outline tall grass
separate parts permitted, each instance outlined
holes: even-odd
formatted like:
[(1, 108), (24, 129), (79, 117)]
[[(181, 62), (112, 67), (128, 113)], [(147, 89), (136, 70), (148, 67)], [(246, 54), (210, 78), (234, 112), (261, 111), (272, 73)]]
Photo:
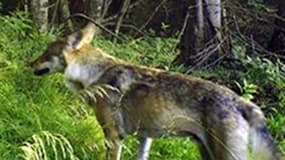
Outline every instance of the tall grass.
[[(37, 160), (47, 160), (51, 157), (56, 160), (61, 159), (67, 159), (74, 160), (79, 159), (74, 154), (74, 150), (70, 143), (63, 135), (59, 134), (53, 134), (47, 131), (42, 131), (37, 134), (34, 134), (31, 139), (27, 141), (21, 146), (20, 145), (20, 150), (24, 152), (21, 156), (23, 159), (28, 160), (34, 159)], [(51, 148), (50, 151), (45, 147)], [(60, 155), (58, 154), (61, 153)]]
[(34, 77), (26, 64), (43, 51), (44, 47), (53, 37), (45, 33), (39, 33), (32, 25), (26, 14), (20, 13), (11, 16), (1, 17), (0, 23), (0, 115), (0, 159), (10, 160), (21, 159), (69, 159), (73, 157), (73, 159), (101, 159), (104, 152), (103, 146), (104, 142), (102, 131), (95, 118), (92, 111), (88, 108), (78, 99), (74, 98), (66, 89), (62, 75), (49, 76), (42, 78)]

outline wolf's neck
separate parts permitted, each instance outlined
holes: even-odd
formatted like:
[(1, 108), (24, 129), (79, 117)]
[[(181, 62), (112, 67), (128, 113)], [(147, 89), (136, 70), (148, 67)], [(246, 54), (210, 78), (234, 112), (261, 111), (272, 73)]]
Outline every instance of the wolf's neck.
[(105, 72), (107, 69), (115, 64), (115, 62), (111, 59), (103, 57), (98, 58), (97, 56), (97, 59), (91, 60), (93, 59), (86, 59), (86, 61), (78, 63), (77, 61), (73, 61), (68, 64), (66, 69), (65, 71), (65, 75), (68, 81), (72, 81), (76, 82), (81, 83), (84, 88), (86, 88), (93, 84), (95, 84)]

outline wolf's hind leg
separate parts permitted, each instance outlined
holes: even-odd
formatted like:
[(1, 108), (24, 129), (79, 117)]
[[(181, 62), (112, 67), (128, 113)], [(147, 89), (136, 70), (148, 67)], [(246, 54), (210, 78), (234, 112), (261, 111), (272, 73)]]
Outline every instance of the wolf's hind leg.
[(201, 156), (202, 160), (214, 160), (213, 157), (213, 156), (207, 145), (202, 142), (203, 141), (197, 140), (197, 142)]
[(120, 140), (106, 140), (105, 144), (106, 143), (107, 152), (106, 159), (109, 160), (120, 160), (122, 148), (122, 145)]
[(137, 160), (147, 160), (149, 156), (149, 152), (151, 147), (152, 142), (152, 138), (148, 137), (144, 137), (146, 138), (141, 138), (139, 139), (140, 143), (140, 146), (137, 158)]
[(209, 149), (210, 147), (212, 153), (215, 160), (246, 160), (249, 158), (248, 151), (249, 147), (248, 149), (249, 139), (248, 141), (249, 133), (249, 126), (246, 121), (241, 115), (234, 113), (229, 113), (232, 114), (232, 115), (217, 122), (214, 121), (212, 125), (208, 130), (208, 137)]

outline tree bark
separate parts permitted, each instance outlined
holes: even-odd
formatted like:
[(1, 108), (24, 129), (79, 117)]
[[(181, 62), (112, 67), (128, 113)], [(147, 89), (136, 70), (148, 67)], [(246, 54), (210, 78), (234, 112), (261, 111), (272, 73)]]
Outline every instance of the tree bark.
[(197, 21), (196, 34), (195, 32), (196, 36), (196, 46), (198, 49), (202, 47), (203, 46), (204, 36), (204, 17), (203, 4), (202, 0), (196, 0), (196, 6), (197, 10), (196, 8)]
[(121, 24), (122, 26), (123, 19), (129, 7), (131, 0), (124, 0), (120, 11), (116, 26), (115, 30), (115, 34), (118, 34), (120, 30)]
[(31, 8), (32, 18), (36, 25), (39, 26), (41, 31), (43, 31), (47, 30), (48, 22), (48, 7), (47, 9), (48, 4), (48, 0), (32, 0), (30, 1), (31, 5)]
[(104, 2), (105, 4), (104, 0), (89, 0), (88, 7), (89, 5), (88, 11), (88, 15), (92, 18), (97, 21), (101, 21), (104, 15)]
[(206, 6), (207, 11), (209, 19), (209, 26), (212, 33), (212, 36), (215, 36), (219, 39), (217, 40), (221, 40), (221, 31), (220, 33), (221, 27), (221, 0), (205, 0)]
[[(206, 40), (205, 40), (207, 43), (212, 45), (214, 47), (211, 49), (207, 49), (208, 55), (204, 57), (208, 57), (209, 58), (205, 58), (205, 62), (208, 63), (220, 58), (223, 54), (223, 51), (220, 44), (222, 43), (221, 26), (222, 17), (221, 0), (205, 0), (206, 9), (208, 16), (208, 26), (209, 24), (208, 31), (209, 29), (207, 36), (208, 36)], [(200, 64), (204, 65), (203, 63)]]
[(60, 15), (60, 21), (61, 23), (67, 21), (66, 24), (67, 22), (67, 26), (66, 28), (68, 32), (73, 31), (73, 25), (71, 19), (67, 19), (70, 17), (70, 12), (68, 2), (68, 0), (60, 0), (60, 5), (59, 3), (60, 8), (59, 9), (61, 14)]

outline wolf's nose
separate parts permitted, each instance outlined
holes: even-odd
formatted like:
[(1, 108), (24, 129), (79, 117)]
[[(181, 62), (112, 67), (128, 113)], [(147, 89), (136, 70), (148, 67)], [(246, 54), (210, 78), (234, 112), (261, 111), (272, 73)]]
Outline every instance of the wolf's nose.
[(40, 70), (35, 70), (34, 73), (35, 75), (40, 76), (44, 74), (49, 72), (51, 70), (49, 68), (45, 68)]

